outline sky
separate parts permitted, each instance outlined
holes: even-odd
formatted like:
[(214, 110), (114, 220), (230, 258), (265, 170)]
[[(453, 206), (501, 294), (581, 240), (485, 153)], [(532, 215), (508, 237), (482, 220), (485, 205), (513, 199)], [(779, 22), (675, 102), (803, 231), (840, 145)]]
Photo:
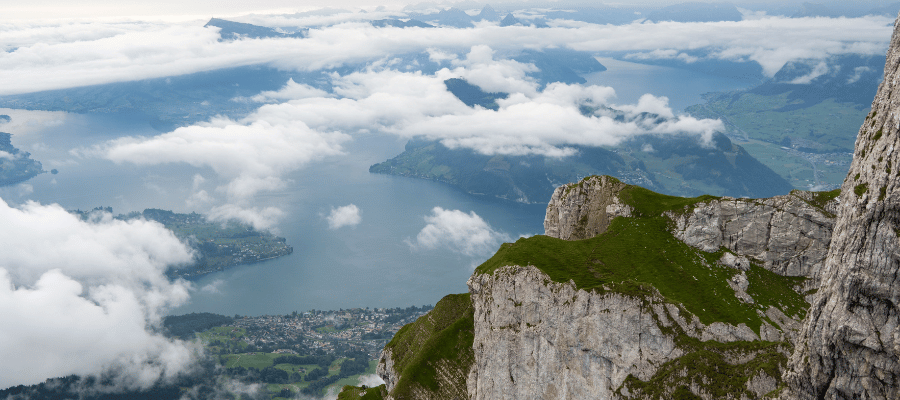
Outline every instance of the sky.
[[(227, 17), (251, 13), (264, 14), (301, 12), (324, 7), (352, 9), (365, 9), (370, 11), (379, 6), (384, 6), (390, 9), (399, 9), (405, 6), (426, 3), (435, 3), (445, 5), (470, 6), (479, 4), (472, 1), (419, 1), (397, 0), (304, 0), (300, 2), (293, 0), (219, 1), (213, 0), (158, 0), (154, 1), (132, 0), (89, 0), (83, 1), (35, 0), (26, 2), (9, 2), (3, 5), (3, 12), (0, 16), (0, 21), (44, 20), (49, 19), (105, 19), (126, 17), (140, 19), (157, 19), (173, 21), (180, 20), (205, 19), (212, 17)], [(735, 3), (750, 7), (800, 5), (804, 0), (781, 1), (759, 0), (747, 0), (736, 2), (724, 0), (706, 0), (707, 3)], [(613, 5), (631, 6), (635, 5), (662, 6), (685, 2), (673, 0), (649, 0), (631, 1), (611, 0), (602, 3)], [(596, 5), (601, 2), (589, 1), (570, 1), (551, 0), (540, 2), (528, 2), (544, 5), (570, 6)], [(891, 3), (890, 0), (853, 1), (856, 7), (866, 7), (869, 3), (874, 6)], [(520, 4), (524, 2), (507, 0), (486, 3), (502, 6), (509, 4)], [(823, 0), (812, 3), (829, 3)]]
[[(888, 17), (794, 19), (750, 13), (740, 22), (632, 24), (617, 26), (558, 21), (549, 28), (507, 27), (486, 23), (470, 29), (377, 29), (366, 21), (392, 15), (375, 11), (368, 1), (305, 1), (299, 9), (296, 1), (111, 1), (73, 2), (37, 0), (4, 6), (0, 23), (0, 96), (179, 75), (237, 66), (262, 64), (285, 70), (309, 71), (365, 62), (366, 67), (351, 73), (328, 75), (331, 92), (290, 80), (276, 90), (237, 100), (253, 104), (254, 112), (242, 117), (220, 116), (149, 137), (123, 137), (70, 150), (72, 163), (87, 157), (149, 168), (165, 164), (189, 164), (205, 172), (194, 177), (188, 202), (215, 219), (239, 218), (260, 228), (274, 227), (282, 211), (277, 208), (257, 208), (255, 198), (287, 186), (286, 176), (319, 161), (348, 156), (344, 147), (356, 137), (377, 131), (404, 139), (423, 138), (485, 154), (569, 156), (575, 146), (614, 145), (637, 134), (688, 133), (707, 143), (723, 122), (674, 113), (666, 98), (647, 94), (633, 104), (621, 103), (609, 87), (556, 83), (544, 87), (528, 75), (536, 66), (511, 60), (502, 55), (521, 50), (562, 47), (591, 52), (620, 52), (631, 58), (685, 59), (699, 51), (717, 60), (758, 62), (767, 76), (773, 76), (786, 62), (805, 59), (825, 60), (841, 54), (884, 54), (894, 21)], [(194, 253), (158, 224), (145, 221), (122, 222), (101, 213), (84, 222), (57, 205), (32, 203), (15, 208), (0, 199), (0, 243), (0, 320), (16, 322), (0, 324), (0, 359), (21, 361), (0, 364), (0, 388), (74, 373), (93, 374), (112, 368), (131, 372), (123, 385), (144, 386), (186, 370), (196, 350), (189, 343), (166, 339), (147, 327), (158, 326), (162, 315), (190, 298), (191, 283), (165, 279), (166, 267), (191, 262)], [(462, 255), (484, 254), (510, 238), (473, 212), (436, 207), (424, 219), (424, 228), (408, 245), (425, 250), (446, 243)], [(219, 41), (218, 31), (201, 26), (212, 15), (270, 27), (313, 26), (308, 38)], [(496, 111), (467, 107), (446, 90), (444, 79), (462, 78), (488, 92), (509, 92)], [(334, 207), (326, 216), (330, 229), (352, 229), (366, 214), (356, 203)], [(370, 12), (320, 18), (278, 15), (324, 6), (367, 7)], [(441, 68), (432, 75), (398, 67), (397, 54), (424, 53)], [(584, 104), (602, 110), (587, 116), (580, 111)], [(825, 63), (811, 73), (827, 74), (830, 67)], [(400, 9), (404, 2), (383, 3)]]

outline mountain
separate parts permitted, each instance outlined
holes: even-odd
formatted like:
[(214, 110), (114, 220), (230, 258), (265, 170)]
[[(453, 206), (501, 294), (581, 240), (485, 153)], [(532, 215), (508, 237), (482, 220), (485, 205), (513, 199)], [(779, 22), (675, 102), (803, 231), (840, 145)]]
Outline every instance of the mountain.
[(498, 252), (475, 270), (468, 282), (469, 293), (444, 297), (428, 315), (401, 329), (384, 349), (377, 371), (387, 384), (370, 392), (376, 398), (410, 399), (431, 398), (509, 399), (518, 398), (660, 398), (758, 398), (777, 389), (811, 294), (817, 286), (833, 225), (837, 191), (828, 193), (794, 191), (788, 195), (756, 200), (712, 197), (682, 198), (662, 195), (601, 175), (556, 188), (547, 208), (544, 236), (535, 236), (502, 245)]
[(448, 91), (449, 91), (466, 105), (470, 107), (479, 106), (496, 111), (499, 107), (495, 100), (502, 99), (507, 99), (508, 93), (487, 93), (482, 91), (479, 87), (470, 84), (465, 80), (457, 78), (452, 78), (444, 81)]
[(479, 14), (474, 17), (473, 16), (473, 20), (480, 21), (500, 21), (500, 14), (496, 11), (489, 5), (485, 5), (482, 9)]
[(410, 19), (406, 21), (401, 20), (397, 19), (382, 19), (372, 21), (371, 24), (376, 27), (396, 27), (403, 28), (412, 27), (433, 28), (434, 26), (414, 19)]
[(252, 97), (263, 91), (273, 91), (282, 88), (288, 80), (316, 85), (323, 72), (288, 72), (265, 66), (246, 66), (168, 77), (54, 90), (16, 95), (0, 96), (0, 107), (34, 110), (61, 111), (84, 113), (118, 114), (133, 120), (146, 120), (156, 129), (163, 131), (205, 120), (218, 115), (240, 118), (258, 108), (260, 104), (250, 101), (233, 101)]
[(900, 309), (897, 301), (900, 297), (900, 287), (895, 282), (900, 270), (896, 255), (900, 253), (897, 213), (900, 208), (900, 180), (895, 169), (900, 163), (900, 158), (894, 151), (900, 137), (900, 128), (896, 123), (894, 99), (900, 92), (897, 81), (900, 76), (900, 27), (895, 27), (884, 70), (884, 77), (856, 139), (853, 162), (843, 183), (837, 220), (822, 274), (822, 284), (813, 299), (785, 376), (788, 385), (782, 399), (862, 398), (879, 399), (900, 398)]
[(523, 25), (518, 19), (514, 17), (512, 13), (508, 13), (500, 22), (500, 26), (502, 27), (519, 25)]
[(685, 111), (696, 117), (720, 119), (725, 123), (727, 135), (742, 145), (756, 158), (797, 187), (838, 188), (849, 167), (856, 130), (869, 111), (870, 99), (874, 96), (880, 82), (885, 59), (881, 56), (842, 55), (820, 60), (801, 60), (787, 63), (770, 79), (753, 88), (730, 92), (704, 94), (705, 103), (689, 107)]
[(429, 22), (440, 25), (458, 28), (467, 28), (474, 27), (473, 18), (458, 8), (451, 7), (432, 14), (424, 14), (413, 12), (406, 13), (408, 17), (414, 19), (422, 21)]
[(251, 39), (272, 38), (302, 38), (306, 36), (308, 30), (306, 29), (296, 32), (291, 33), (281, 32), (271, 28), (244, 23), (235, 22), (216, 18), (212, 18), (204, 27), (219, 27), (220, 41), (229, 40), (234, 40), (247, 38)]
[[(391, 159), (370, 167), (370, 172), (406, 176), (443, 182), (456, 186), (468, 193), (488, 196), (525, 203), (544, 203), (558, 185), (595, 174), (614, 175), (627, 182), (642, 185), (665, 194), (694, 196), (706, 193), (712, 193), (737, 197), (765, 197), (789, 192), (793, 188), (783, 179), (725, 136), (717, 133), (711, 145), (704, 145), (697, 137), (682, 135), (639, 135), (615, 147), (608, 148), (576, 146), (576, 155), (563, 158), (553, 158), (536, 155), (518, 156), (486, 155), (467, 149), (450, 149), (437, 141), (415, 139), (408, 142), (403, 153)], [(479, 88), (460, 79), (451, 79), (446, 82), (448, 90), (466, 104), (497, 110), (496, 99), (503, 98), (505, 94), (484, 92)]]
[[(12, 145), (11, 140), (12, 135), (8, 133), (0, 132), (0, 186), (5, 186), (12, 185), (26, 181), (44, 172), (40, 162), (30, 158), (30, 153), (21, 151)], [(10, 121), (9, 116), (1, 115), (0, 121)]]
[(656, 399), (900, 399), (900, 287), (894, 283), (900, 274), (898, 214), (900, 207), (900, 155), (894, 152), (900, 136), (891, 99), (900, 94), (900, 25), (894, 31), (883, 81), (857, 138), (853, 162), (841, 189), (828, 192), (796, 192), (763, 200), (707, 196), (684, 198), (663, 195), (605, 176), (595, 176), (556, 188), (550, 200), (544, 222), (545, 234), (503, 244), (495, 255), (475, 269), (468, 281), (469, 293), (444, 297), (432, 311), (399, 331), (384, 349), (377, 370), (386, 385), (374, 389), (345, 388), (345, 392), (386, 399), (462, 398), (479, 399), (543, 398)]
[(551, 82), (556, 82), (585, 84), (587, 81), (579, 74), (586, 74), (608, 70), (590, 53), (562, 48), (546, 49), (542, 51), (532, 50), (525, 50), (511, 59), (523, 63), (529, 63), (535, 65), (539, 71), (528, 74), (542, 83), (542, 87)]

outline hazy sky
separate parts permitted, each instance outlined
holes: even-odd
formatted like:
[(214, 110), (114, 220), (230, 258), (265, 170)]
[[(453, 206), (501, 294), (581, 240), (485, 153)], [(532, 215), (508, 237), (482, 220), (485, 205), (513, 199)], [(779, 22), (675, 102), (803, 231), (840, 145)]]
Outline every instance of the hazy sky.
[[(7, 1), (0, 16), (0, 21), (36, 19), (103, 18), (125, 17), (155, 19), (186, 19), (235, 16), (250, 13), (296, 12), (326, 7), (356, 9), (372, 9), (381, 5), (391, 8), (401, 8), (406, 5), (424, 3), (424, 1), (398, 0), (269, 0), (242, 1), (198, 0), (158, 0), (154, 1), (118, 0), (97, 0), (77, 1), (55, 0), (34, 0), (21, 2)], [(605, 2), (570, 0), (528, 1), (501, 1), (479, 1), (478, 3), (502, 6), (507, 4), (550, 5), (561, 7), (580, 5), (640, 5), (663, 6), (687, 1), (664, 0), (610, 1)], [(782, 7), (802, 4), (803, 0), (782, 1), (760, 0), (727, 1), (719, 0), (706, 0), (707, 3), (729, 3), (749, 7), (764, 5)], [(854, 7), (870, 8), (891, 3), (894, 0), (864, 0), (852, 2)], [(470, 0), (462, 1), (445, 1), (437, 0), (428, 2), (445, 5), (457, 4), (469, 9), (475, 2)], [(843, 6), (835, 1), (820, 0), (813, 3), (825, 3), (831, 6)]]

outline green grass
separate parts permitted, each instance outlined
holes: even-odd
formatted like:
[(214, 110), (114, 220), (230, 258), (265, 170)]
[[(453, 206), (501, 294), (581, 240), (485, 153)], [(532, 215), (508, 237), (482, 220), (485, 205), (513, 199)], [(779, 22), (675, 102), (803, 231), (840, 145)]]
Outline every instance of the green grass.
[[(742, 394), (750, 398), (756, 398), (755, 394), (747, 390), (746, 382), (761, 371), (780, 381), (782, 371), (788, 359), (782, 352), (786, 350), (783, 343), (760, 342), (734, 342), (726, 344), (708, 342), (710, 346), (700, 344), (697, 348), (681, 357), (664, 363), (648, 381), (642, 381), (631, 375), (627, 377), (618, 391), (626, 387), (633, 396), (648, 399), (696, 398), (686, 387), (696, 384), (712, 398), (720, 399), (729, 398), (741, 398)], [(727, 360), (735, 358), (750, 358), (747, 362), (738, 365)], [(666, 396), (665, 390), (673, 387), (677, 388), (673, 397)]]
[(812, 194), (812, 200), (806, 200), (801, 197), (797, 197), (804, 201), (808, 204), (816, 208), (821, 212), (833, 218), (835, 215), (827, 211), (825, 208), (828, 203), (835, 199), (839, 196), (841, 192), (840, 188), (831, 191), (817, 192), (808, 192)]
[(224, 355), (224, 366), (227, 368), (241, 367), (262, 369), (266, 367), (272, 366), (274, 359), (282, 355), (283, 354), (265, 353), (256, 353), (252, 354), (248, 353), (244, 353), (240, 354), (232, 354)]
[(327, 325), (315, 329), (317, 332), (322, 333), (332, 333), (340, 331), (334, 327), (336, 326), (332, 325)]
[(634, 207), (636, 214), (641, 216), (652, 217), (660, 216), (667, 211), (671, 211), (677, 213), (683, 213), (692, 211), (695, 205), (702, 202), (707, 202), (718, 199), (719, 197), (708, 195), (690, 198), (671, 196), (657, 193), (641, 187), (628, 185), (619, 195), (623, 202)]
[[(465, 376), (474, 361), (473, 343), (474, 339), (474, 313), (470, 294), (447, 295), (437, 303), (432, 311), (416, 321), (401, 328), (386, 347), (392, 349), (395, 369), (399, 372), (400, 377), (392, 393), (393, 398), (409, 398), (416, 387), (434, 392), (440, 389), (439, 377), (435, 369), (438, 363), (449, 363), (451, 368), (458, 369), (461, 376)], [(458, 391), (465, 393), (466, 386), (464, 382), (446, 382)]]
[(383, 400), (387, 395), (387, 393), (385, 385), (381, 385), (373, 388), (366, 388), (351, 386), (348, 385), (343, 387), (342, 391), (338, 395), (337, 400)]
[(554, 281), (563, 283), (572, 280), (578, 288), (602, 293), (608, 291), (635, 296), (646, 296), (653, 293), (654, 288), (670, 302), (683, 305), (686, 310), (695, 315), (705, 324), (719, 321), (734, 325), (745, 323), (758, 334), (763, 320), (757, 313), (758, 308), (766, 309), (771, 304), (795, 316), (808, 306), (801, 295), (792, 290), (803, 278), (782, 277), (758, 267), (752, 268), (748, 277), (751, 284), (748, 290), (758, 303), (752, 306), (737, 299), (727, 282), (737, 271), (715, 264), (724, 252), (707, 253), (691, 247), (674, 237), (669, 231), (670, 219), (659, 215), (666, 211), (687, 212), (698, 202), (716, 199), (711, 196), (688, 198), (661, 195), (639, 187), (629, 186), (621, 192), (621, 199), (635, 209), (635, 218), (615, 218), (606, 232), (593, 238), (579, 241), (569, 241), (543, 236), (520, 239), (514, 243), (503, 244), (496, 254), (476, 269), (476, 273), (489, 274), (506, 265), (534, 265), (549, 276)]

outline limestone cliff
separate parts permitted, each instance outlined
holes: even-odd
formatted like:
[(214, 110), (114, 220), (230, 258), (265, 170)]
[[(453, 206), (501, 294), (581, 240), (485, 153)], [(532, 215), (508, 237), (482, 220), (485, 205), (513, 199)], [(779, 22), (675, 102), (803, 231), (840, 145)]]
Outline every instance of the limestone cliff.
[(821, 276), (821, 284), (802, 327), (798, 344), (790, 362), (790, 370), (784, 375), (789, 387), (781, 394), (784, 399), (900, 399), (900, 272), (900, 178), (900, 152), (895, 152), (900, 146), (900, 81), (900, 25), (896, 25), (887, 57), (884, 79), (872, 104), (872, 110), (858, 133), (853, 162), (843, 185), (836, 224)]
[[(830, 234), (834, 194), (796, 192), (779, 198), (754, 200), (711, 197), (687, 198), (665, 196), (606, 177), (593, 177), (556, 189), (544, 220), (547, 234), (503, 244), (496, 254), (476, 269), (468, 283), (470, 294), (442, 299), (433, 312), (401, 330), (384, 351), (377, 371), (386, 382), (387, 398), (468, 398), (472, 399), (567, 398), (630, 398), (663, 399), (678, 397), (753, 399), (769, 394), (778, 387), (806, 308), (808, 278), (796, 275), (814, 275)], [(801, 235), (788, 235), (789, 225), (803, 227)], [(747, 227), (766, 227), (762, 233)]]

